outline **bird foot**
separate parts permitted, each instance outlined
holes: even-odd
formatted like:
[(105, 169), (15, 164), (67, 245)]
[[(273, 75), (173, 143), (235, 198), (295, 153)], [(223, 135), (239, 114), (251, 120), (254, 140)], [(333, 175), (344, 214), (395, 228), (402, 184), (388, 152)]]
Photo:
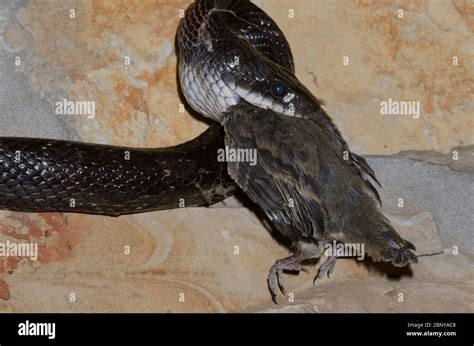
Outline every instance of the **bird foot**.
[(287, 292), (285, 288), (284, 277), (283, 271), (299, 271), (303, 270), (300, 264), (300, 259), (295, 256), (291, 256), (286, 258), (278, 260), (271, 268), (269, 272), (267, 281), (270, 292), (272, 296), (272, 299), (276, 305), (277, 303), (276, 298), (278, 291), (277, 286), (284, 295), (287, 295)]
[(313, 281), (313, 284), (315, 284), (315, 280), (323, 278), (326, 274), (329, 278), (331, 272), (333, 272), (337, 258), (338, 257), (333, 256), (329, 256), (323, 264), (319, 267), (318, 272)]

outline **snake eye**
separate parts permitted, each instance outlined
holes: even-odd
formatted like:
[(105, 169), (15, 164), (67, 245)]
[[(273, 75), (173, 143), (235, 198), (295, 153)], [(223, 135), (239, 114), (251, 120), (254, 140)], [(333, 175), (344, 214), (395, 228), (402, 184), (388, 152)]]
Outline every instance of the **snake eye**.
[(286, 93), (286, 89), (284, 85), (277, 83), (278, 84), (274, 84), (272, 88), (272, 93), (273, 91), (274, 96), (280, 97), (284, 95)]

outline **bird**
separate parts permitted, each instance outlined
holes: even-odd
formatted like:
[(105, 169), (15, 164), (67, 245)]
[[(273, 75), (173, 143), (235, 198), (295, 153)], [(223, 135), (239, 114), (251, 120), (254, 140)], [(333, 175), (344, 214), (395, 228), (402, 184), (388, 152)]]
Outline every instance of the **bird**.
[[(292, 255), (276, 261), (269, 271), (267, 282), (272, 298), (276, 302), (278, 290), (287, 295), (284, 280), (284, 271), (301, 271), (307, 260), (321, 257), (328, 244), (334, 242), (348, 244), (363, 244), (365, 252), (375, 261), (391, 262), (395, 267), (417, 262), (414, 245), (401, 237), (381, 211), (381, 200), (375, 184), (379, 185), (374, 172), (364, 158), (350, 151), (348, 144), (323, 107), (322, 102), (311, 93), (295, 75), (291, 53), (284, 49), (287, 43), (279, 28), (271, 18), (253, 3), (243, 0), (196, 0), (186, 11), (177, 32), (179, 76), (185, 98), (194, 110), (223, 125), (226, 145), (230, 150), (255, 150), (257, 162), (239, 161), (228, 162), (228, 174), (253, 202), (258, 205), (276, 230), (291, 243)], [(316, 278), (321, 278), (334, 270), (337, 257), (332, 253), (319, 268)], [(275, 49), (283, 52), (286, 56), (275, 54)]]
[[(368, 179), (374, 175), (364, 158), (350, 152), (348, 160), (344, 158), (347, 147), (342, 138), (335, 135), (337, 130), (325, 115), (315, 119), (294, 118), (271, 111), (262, 111), (247, 103), (225, 114), (223, 122), (226, 145), (231, 149), (257, 149), (257, 164), (252, 166), (249, 162), (228, 162), (228, 172), (247, 195), (257, 204), (280, 233), (291, 241), (295, 254), (275, 262), (269, 273), (268, 283), (273, 299), (277, 294), (277, 283), (283, 293), (287, 294), (283, 279), (283, 271), (301, 271), (303, 262), (322, 255), (328, 243), (338, 242), (346, 244), (364, 244), (364, 249), (374, 261), (388, 261), (399, 267), (416, 262), (418, 257), (409, 250), (415, 250), (415, 246), (400, 236), (379, 209), (376, 191)], [(333, 271), (337, 256), (331, 255), (320, 267), (316, 277), (321, 278)]]

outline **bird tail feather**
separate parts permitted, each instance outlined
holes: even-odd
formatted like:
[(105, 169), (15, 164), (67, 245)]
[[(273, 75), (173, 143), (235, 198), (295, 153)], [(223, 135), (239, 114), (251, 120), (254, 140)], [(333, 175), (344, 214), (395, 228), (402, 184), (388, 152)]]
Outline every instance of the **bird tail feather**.
[(341, 241), (346, 242), (363, 243), (365, 251), (375, 262), (379, 261), (390, 262), (395, 266), (402, 267), (410, 263), (418, 263), (417, 257), (412, 251), (416, 250), (415, 246), (410, 242), (402, 238), (391, 225), (388, 219), (384, 216), (376, 209), (370, 209), (349, 218), (348, 226), (348, 230), (344, 232)]

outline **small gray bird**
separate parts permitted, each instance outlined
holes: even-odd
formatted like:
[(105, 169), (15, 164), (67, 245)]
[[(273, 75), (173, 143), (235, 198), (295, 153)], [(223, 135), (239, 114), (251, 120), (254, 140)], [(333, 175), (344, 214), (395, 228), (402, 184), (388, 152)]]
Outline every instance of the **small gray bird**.
[[(292, 242), (295, 254), (275, 262), (268, 275), (268, 286), (275, 301), (278, 285), (285, 295), (283, 271), (299, 271), (304, 261), (321, 256), (327, 243), (363, 243), (366, 253), (376, 261), (388, 261), (399, 267), (418, 260), (410, 250), (415, 250), (414, 245), (400, 237), (376, 205), (381, 201), (372, 181), (378, 183), (372, 170), (363, 158), (351, 152), (341, 134), (321, 107), (320, 102), (295, 78), (291, 56), (287, 54), (287, 61), (274, 52), (284, 48), (287, 43), (275, 23), (259, 8), (247, 1), (211, 0), (198, 0), (188, 8), (178, 30), (179, 72), (183, 92), (191, 106), (201, 113), (223, 125), (229, 150), (257, 150), (257, 164), (243, 161), (227, 163), (229, 174), (249, 197), (259, 206), (278, 231)], [(319, 269), (317, 278), (333, 271), (336, 256), (329, 256)]]

